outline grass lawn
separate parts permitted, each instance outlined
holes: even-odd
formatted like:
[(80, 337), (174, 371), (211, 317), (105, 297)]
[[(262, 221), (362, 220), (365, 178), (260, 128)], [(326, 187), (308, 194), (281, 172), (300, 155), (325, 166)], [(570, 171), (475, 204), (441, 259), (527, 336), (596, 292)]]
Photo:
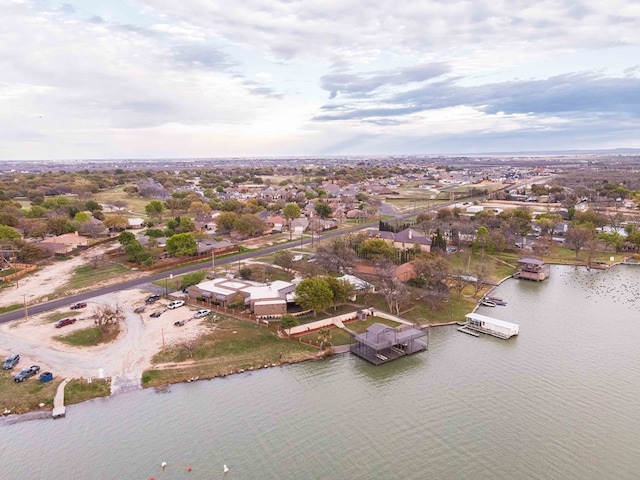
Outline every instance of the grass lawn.
[(12, 370), (2, 370), (0, 373), (0, 413), (8, 409), (13, 413), (24, 413), (30, 411), (36, 411), (41, 409), (40, 402), (46, 405), (41, 408), (49, 409), (53, 409), (53, 400), (57, 387), (63, 380), (55, 378), (51, 381), (46, 383), (39, 382), (39, 375), (30, 378), (23, 382), (16, 383), (13, 378), (25, 365), (19, 365)]
[(99, 203), (111, 203), (117, 201), (124, 201), (127, 205), (127, 209), (132, 211), (139, 215), (146, 217), (145, 208), (154, 198), (141, 198), (137, 196), (131, 197), (123, 191), (125, 185), (99, 192), (94, 195), (94, 199)]
[(111, 279), (120, 277), (124, 274), (130, 272), (129, 268), (122, 265), (109, 263), (107, 266), (95, 268), (90, 265), (85, 265), (77, 268), (68, 283), (62, 288), (57, 290), (56, 294), (60, 294), (70, 289), (77, 289), (89, 287)]
[(295, 362), (315, 358), (318, 352), (314, 348), (292, 340), (279, 338), (273, 331), (252, 323), (224, 317), (217, 322), (214, 329), (190, 344), (186, 343), (169, 347), (154, 356), (153, 364), (162, 364), (161, 369), (144, 371), (142, 380), (144, 386), (162, 386), (195, 378), (210, 378), (227, 375), (239, 371), (278, 363)]
[(356, 320), (348, 322), (345, 325), (347, 328), (357, 333), (364, 333), (369, 327), (375, 323), (378, 323), (390, 326), (391, 327), (397, 327), (401, 325), (401, 323), (388, 319), (380, 317), (374, 316), (369, 316), (364, 320)]
[[(342, 345), (347, 345), (351, 343), (351, 335), (345, 330), (334, 326), (322, 330), (329, 332), (328, 342), (335, 346)], [(301, 338), (303, 341), (316, 344), (319, 349), (322, 340), (318, 330), (301, 336), (296, 336), (296, 338)]]
[(93, 379), (92, 383), (87, 383), (86, 379), (81, 380), (77, 379), (73, 379), (65, 386), (65, 405), (69, 405), (79, 403), (93, 398), (100, 397), (109, 396), (111, 392), (110, 383), (108, 380), (103, 380)]
[(93, 327), (77, 330), (66, 335), (55, 336), (54, 339), (66, 344), (79, 347), (94, 346), (111, 342), (116, 338), (119, 332), (119, 326), (115, 324), (103, 330), (98, 327)]
[[(20, 309), (24, 309), (24, 305), (22, 304), (13, 304), (8, 306), (0, 307), (0, 314), (1, 314), (13, 311)], [(1, 289), (0, 292), (1, 294)]]

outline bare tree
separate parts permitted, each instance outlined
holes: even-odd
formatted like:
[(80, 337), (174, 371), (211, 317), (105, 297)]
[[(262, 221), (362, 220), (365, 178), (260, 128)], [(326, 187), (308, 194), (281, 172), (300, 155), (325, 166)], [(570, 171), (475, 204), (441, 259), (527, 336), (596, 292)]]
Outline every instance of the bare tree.
[(124, 320), (125, 317), (124, 312), (118, 304), (114, 307), (107, 305), (99, 305), (94, 308), (94, 323), (99, 329), (105, 330), (109, 328), (113, 325), (115, 325)]
[(399, 314), (401, 305), (409, 299), (409, 292), (407, 287), (403, 282), (398, 279), (393, 277), (393, 273), (395, 269), (395, 265), (390, 261), (381, 261), (376, 268), (376, 272), (380, 278), (380, 283), (379, 290), (385, 299), (387, 303), (390, 313)]
[(182, 342), (177, 345), (178, 350), (185, 353), (188, 358), (193, 358), (198, 346), (198, 343), (196, 339), (190, 339)]
[(458, 298), (460, 298), (463, 290), (468, 285), (472, 282), (472, 277), (464, 269), (460, 268), (456, 268), (451, 271), (450, 280), (452, 284), (452, 288), (458, 292)]
[(589, 227), (581, 225), (576, 225), (570, 227), (566, 234), (565, 243), (568, 248), (575, 251), (577, 260), (579, 253), (588, 243), (594, 236), (593, 229)]
[(479, 262), (475, 264), (474, 274), (475, 272), (474, 293), (474, 299), (490, 277), (493, 272), (493, 265), (487, 262)]

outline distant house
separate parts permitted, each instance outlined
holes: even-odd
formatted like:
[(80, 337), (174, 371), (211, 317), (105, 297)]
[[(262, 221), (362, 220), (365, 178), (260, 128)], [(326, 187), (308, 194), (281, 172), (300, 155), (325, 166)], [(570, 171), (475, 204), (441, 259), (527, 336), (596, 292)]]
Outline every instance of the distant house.
[(293, 232), (297, 234), (301, 234), (309, 228), (310, 223), (309, 219), (302, 217), (292, 220), (290, 228)]
[(395, 248), (403, 250), (418, 246), (421, 252), (430, 252), (432, 241), (430, 236), (427, 236), (417, 231), (410, 228), (408, 228), (398, 233), (394, 234), (393, 245)]
[(128, 227), (126, 228), (133, 229), (139, 229), (143, 228), (145, 224), (145, 220), (141, 218), (137, 217), (131, 217), (127, 219), (128, 221)]
[(80, 248), (87, 248), (89, 240), (85, 237), (78, 235), (78, 231), (73, 233), (65, 234), (49, 238), (39, 243), (38, 245), (45, 249), (48, 253), (55, 255), (66, 255), (71, 253)]
[(236, 244), (233, 243), (226, 240), (222, 240), (218, 241), (212, 238), (208, 238), (197, 241), (197, 254), (200, 255), (213, 252), (214, 254), (217, 253), (237, 251), (238, 248)]

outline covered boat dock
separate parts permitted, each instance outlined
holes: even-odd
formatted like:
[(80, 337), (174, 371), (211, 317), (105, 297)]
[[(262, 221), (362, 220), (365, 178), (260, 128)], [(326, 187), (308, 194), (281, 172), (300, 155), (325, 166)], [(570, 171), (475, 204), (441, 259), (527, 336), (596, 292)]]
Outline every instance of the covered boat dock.
[[(350, 348), (351, 352), (375, 365), (379, 365), (396, 359), (403, 356), (419, 352), (425, 350), (428, 345), (428, 331), (419, 329), (409, 325), (404, 325), (396, 328), (386, 325), (378, 323), (374, 323), (363, 334), (352, 334), (353, 342)], [(427, 337), (427, 342), (423, 342), (417, 338)]]
[(471, 330), (495, 336), (502, 339), (506, 339), (519, 334), (519, 325), (508, 322), (483, 315), (475, 313), (470, 313), (464, 316), (468, 320), (464, 326), (464, 327)]

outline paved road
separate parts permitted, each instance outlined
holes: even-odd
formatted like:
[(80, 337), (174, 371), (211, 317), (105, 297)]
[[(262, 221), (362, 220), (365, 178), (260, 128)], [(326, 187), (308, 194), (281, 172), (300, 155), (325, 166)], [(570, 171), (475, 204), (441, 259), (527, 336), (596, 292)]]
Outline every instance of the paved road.
[[(145, 277), (101, 288), (73, 296), (65, 297), (48, 302), (29, 306), (27, 311), (31, 314), (36, 314), (55, 309), (65, 307), (72, 303), (85, 300), (123, 290), (142, 287), (153, 282), (165, 280), (171, 275), (180, 275), (207, 268), (206, 263), (199, 263), (159, 273), (155, 273)], [(241, 262), (255, 257), (270, 254), (277, 251), (306, 245), (312, 242), (311, 238), (303, 239), (298, 242), (276, 245), (258, 250), (214, 260), (216, 266)], [(365, 223), (346, 230), (338, 230), (325, 233), (315, 238), (314, 243), (334, 238), (372, 227), (375, 223)], [(17, 310), (0, 315), (0, 323), (3, 323), (23, 318), (26, 313), (22, 310)], [(439, 205), (441, 206), (422, 209), (418, 211), (400, 215), (395, 219), (402, 220), (426, 211), (442, 208), (447, 205)]]

